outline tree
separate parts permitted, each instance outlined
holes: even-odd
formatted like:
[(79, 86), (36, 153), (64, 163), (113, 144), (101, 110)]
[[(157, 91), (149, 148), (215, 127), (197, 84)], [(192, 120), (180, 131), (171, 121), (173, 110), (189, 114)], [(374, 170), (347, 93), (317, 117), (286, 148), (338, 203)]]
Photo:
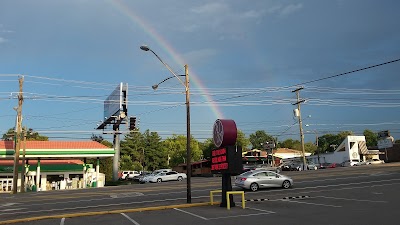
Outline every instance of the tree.
[(237, 146), (241, 146), (242, 147), (242, 151), (247, 151), (248, 148), (250, 144), (250, 141), (241, 130), (237, 130), (237, 137), (236, 144)]
[[(26, 136), (28, 141), (34, 141), (32, 140), (39, 141), (48, 141), (48, 137), (47, 136), (43, 136), (39, 134), (40, 133), (34, 131), (33, 129), (29, 128), (26, 133), (28, 135)], [(13, 140), (13, 137), (15, 133), (15, 128), (10, 128), (4, 135), (3, 133), (2, 140)], [(23, 128), (22, 131), (23, 134), (25, 132), (25, 128)]]
[(364, 135), (366, 140), (366, 144), (368, 147), (377, 146), (377, 134), (370, 130), (366, 129), (365, 131), (364, 129), (363, 135)]
[(296, 146), (301, 144), (299, 140), (287, 139), (285, 140), (284, 141), (279, 143), (278, 145), (279, 147), (284, 148), (295, 149), (295, 145)]
[(213, 141), (213, 139), (209, 138), (210, 139), (206, 139), (203, 143), (199, 144), (200, 148), (202, 151), (202, 153), (205, 159), (211, 159), (211, 151), (215, 149), (216, 147)]
[[(163, 144), (167, 150), (167, 153), (170, 160), (168, 165), (172, 167), (185, 162), (186, 162), (187, 154), (187, 141), (186, 136), (182, 135), (174, 135), (170, 138), (167, 138), (163, 143)], [(192, 136), (190, 145), (191, 149), (191, 156), (192, 162), (200, 160), (200, 159), (203, 154), (204, 157), (202, 150), (200, 149), (198, 141), (196, 140), (195, 140)]]
[(249, 140), (252, 146), (252, 149), (263, 149), (263, 147), (262, 145), (267, 142), (276, 142), (275, 138), (270, 135), (269, 135), (263, 130), (259, 130), (249, 136)]
[(145, 157), (144, 164), (146, 169), (149, 170), (154, 170), (167, 167), (167, 155), (168, 157), (167, 151), (165, 147), (161, 141), (161, 137), (159, 136), (157, 132), (151, 132), (147, 130), (143, 133), (144, 147), (144, 151)]
[[(353, 135), (353, 132), (351, 131), (342, 131), (337, 134), (338, 135), (332, 134), (326, 134), (322, 136), (321, 135), (318, 139), (319, 150), (320, 148), (321, 152), (333, 152), (336, 148), (337, 146), (341, 144), (347, 136), (352, 135)], [(331, 147), (331, 146), (335, 146), (335, 147)]]

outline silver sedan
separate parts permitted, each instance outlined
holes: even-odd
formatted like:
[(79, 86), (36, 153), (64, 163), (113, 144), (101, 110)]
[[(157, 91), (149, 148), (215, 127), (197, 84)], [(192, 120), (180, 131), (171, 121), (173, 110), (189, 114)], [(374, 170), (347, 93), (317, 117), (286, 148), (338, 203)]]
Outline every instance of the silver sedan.
[(256, 191), (261, 188), (274, 187), (282, 187), (286, 189), (291, 187), (293, 185), (293, 181), (290, 177), (276, 173), (271, 171), (253, 170), (241, 174), (236, 178), (235, 182), (235, 186), (246, 189), (249, 189), (253, 191)]

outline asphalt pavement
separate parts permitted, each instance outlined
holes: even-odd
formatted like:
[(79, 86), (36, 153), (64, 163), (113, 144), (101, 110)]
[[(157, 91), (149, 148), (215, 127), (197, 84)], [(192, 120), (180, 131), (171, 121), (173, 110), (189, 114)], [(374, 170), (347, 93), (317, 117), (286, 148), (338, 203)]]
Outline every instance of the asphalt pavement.
[[(389, 163), (389, 164), (339, 168), (311, 171), (304, 171), (282, 172), (294, 178), (294, 186), (289, 189), (272, 188), (255, 192), (245, 191), (246, 205), (242, 210), (239, 196), (234, 197), (236, 204), (231, 210), (214, 205), (209, 205), (209, 191), (221, 188), (221, 177), (192, 177), (192, 204), (186, 204), (186, 182), (174, 182), (141, 184), (80, 190), (72, 190), (41, 192), (12, 195), (0, 195), (0, 224), (35, 224), (39, 225), (50, 224), (94, 224), (98, 225), (119, 224), (133, 224), (137, 225), (158, 224), (199, 224), (203, 225), (214, 224), (265, 224), (266, 222), (276, 224), (400, 224), (397, 220), (397, 210), (399, 206), (400, 195), (397, 191), (400, 187), (400, 163)], [(220, 196), (216, 195), (216, 200), (220, 201)]]

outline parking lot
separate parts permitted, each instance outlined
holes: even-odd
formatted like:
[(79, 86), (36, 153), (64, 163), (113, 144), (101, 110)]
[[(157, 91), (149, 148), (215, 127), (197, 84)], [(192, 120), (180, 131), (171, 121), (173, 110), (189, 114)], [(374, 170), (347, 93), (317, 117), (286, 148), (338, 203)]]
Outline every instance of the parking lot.
[[(22, 225), (33, 224), (37, 225), (58, 224), (68, 225), (89, 224), (103, 225), (114, 224), (133, 224), (137, 225), (164, 224), (189, 224), (193, 225), (224, 224), (263, 224), (267, 222), (273, 224), (303, 224), (308, 223), (323, 224), (397, 224), (397, 210), (400, 206), (400, 194), (396, 191), (400, 189), (400, 172), (381, 172), (377, 173), (353, 175), (329, 178), (308, 179), (297, 182), (295, 187), (288, 190), (276, 189), (268, 189), (257, 192), (246, 192), (246, 207), (242, 210), (239, 196), (234, 197), (236, 204), (231, 210), (214, 205), (208, 205), (183, 208), (179, 207), (162, 210), (135, 212), (124, 211), (106, 212), (102, 215), (78, 217), (41, 220), (13, 223)], [(216, 196), (216, 201), (220, 200), (220, 196)], [(206, 201), (205, 195), (197, 197), (201, 197)]]

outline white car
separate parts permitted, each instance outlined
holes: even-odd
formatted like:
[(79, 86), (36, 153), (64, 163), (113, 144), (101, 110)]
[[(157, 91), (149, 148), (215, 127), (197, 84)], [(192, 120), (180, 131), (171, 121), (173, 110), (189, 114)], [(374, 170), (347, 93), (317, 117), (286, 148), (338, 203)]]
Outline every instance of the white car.
[(136, 176), (138, 176), (141, 174), (137, 171), (124, 171), (123, 170), (121, 179), (124, 180), (128, 179), (132, 179)]
[(182, 180), (187, 178), (186, 174), (184, 173), (179, 173), (175, 171), (171, 171), (169, 172), (163, 172), (147, 176), (144, 178), (144, 182), (154, 182), (160, 183), (166, 181), (182, 181)]
[(376, 159), (370, 159), (372, 160), (367, 160), (366, 163), (367, 165), (374, 164), (381, 164), (386, 163), (382, 160)]

